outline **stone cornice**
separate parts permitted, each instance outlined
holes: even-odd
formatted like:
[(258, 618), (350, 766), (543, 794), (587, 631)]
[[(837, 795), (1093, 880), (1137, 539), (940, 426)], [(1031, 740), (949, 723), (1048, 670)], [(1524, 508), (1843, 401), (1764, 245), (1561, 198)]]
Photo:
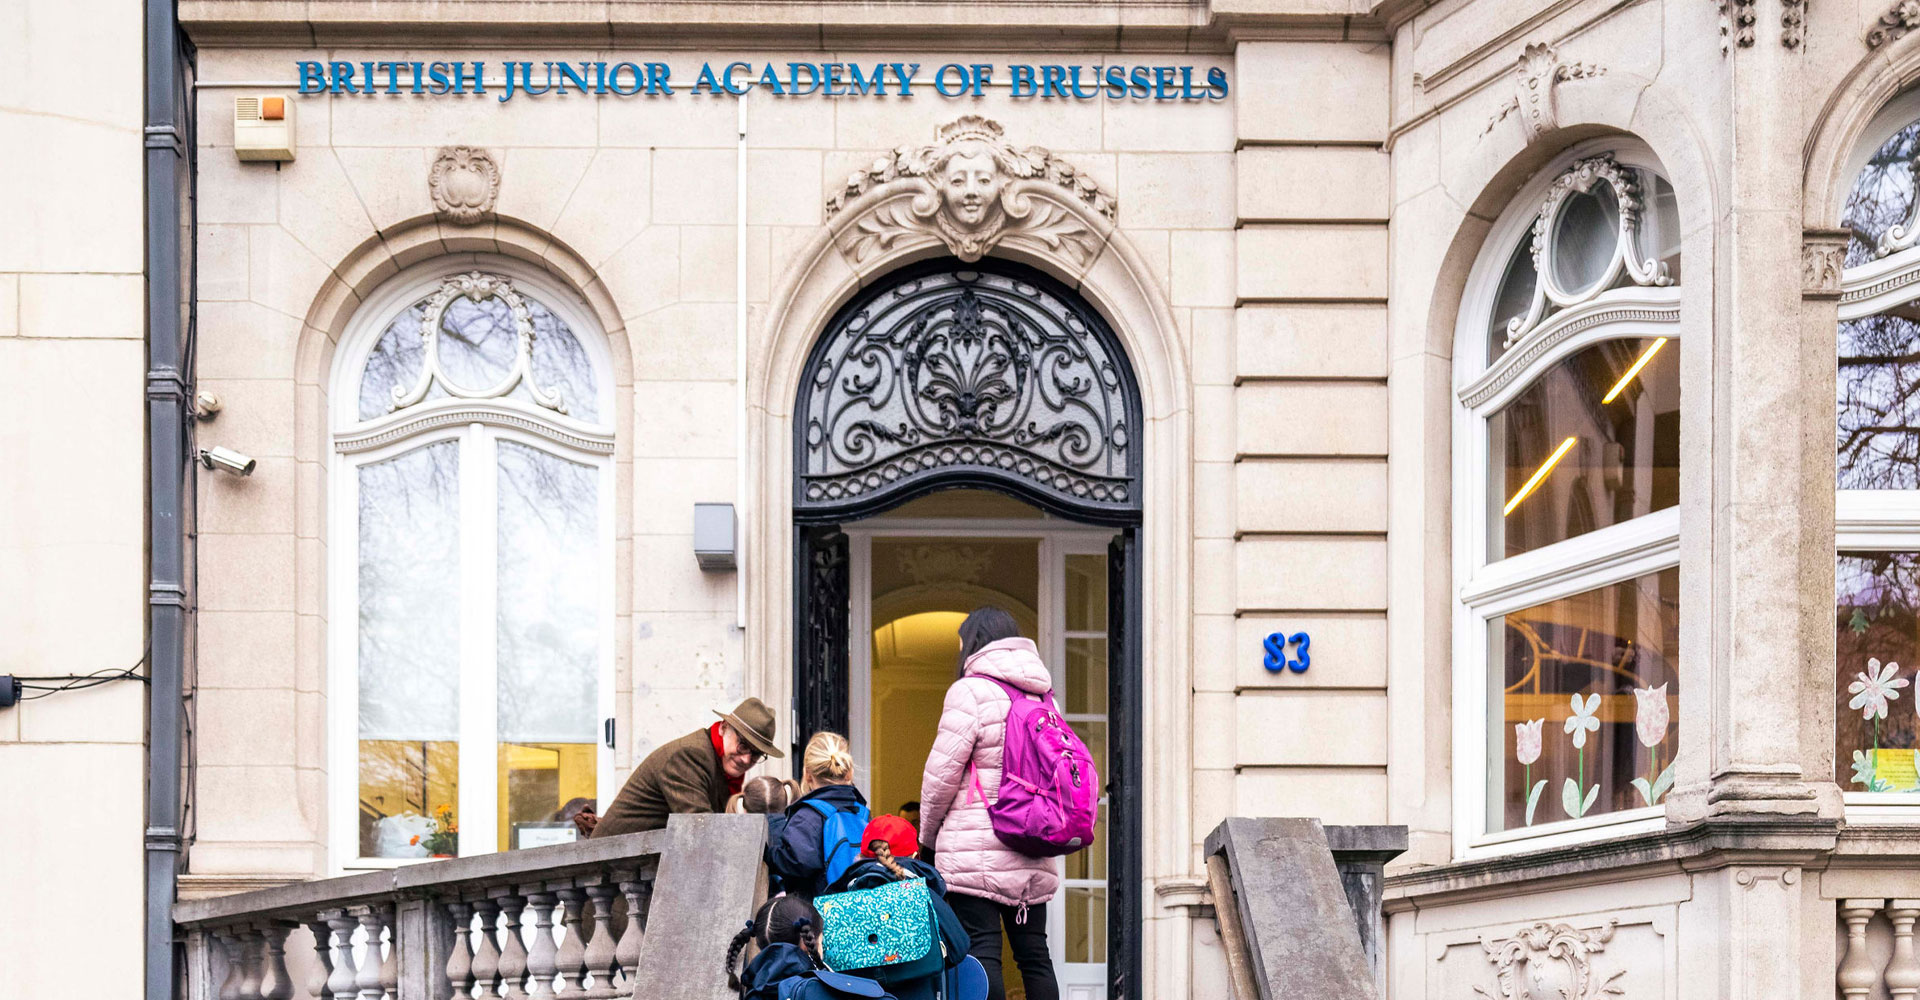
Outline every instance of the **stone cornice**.
[(1384, 896), (1388, 913), (1487, 898), (1507, 898), (1517, 893), (1619, 882), (1624, 879), (1713, 870), (1739, 864), (1816, 865), (1834, 854), (1843, 824), (1839, 820), (1809, 815), (1711, 819), (1658, 832), (1389, 873)]
[(1236, 42), (1256, 38), (1385, 39), (1380, 23), (1358, 6), (1349, 13), (1253, 0), (981, 0), (959, 5), (941, 0), (893, 0), (885, 5), (849, 0), (558, 0), (535, 5), (502, 3), (498, 0), (390, 0), (376, 5), (272, 0), (180, 0), (178, 20), (196, 44), (326, 46), (404, 40), (457, 46), (510, 45), (522, 52), (530, 44), (691, 49), (704, 47), (816, 49), (869, 48), (896, 51), (939, 51), (987, 45), (1024, 52), (1119, 52), (1228, 53)]

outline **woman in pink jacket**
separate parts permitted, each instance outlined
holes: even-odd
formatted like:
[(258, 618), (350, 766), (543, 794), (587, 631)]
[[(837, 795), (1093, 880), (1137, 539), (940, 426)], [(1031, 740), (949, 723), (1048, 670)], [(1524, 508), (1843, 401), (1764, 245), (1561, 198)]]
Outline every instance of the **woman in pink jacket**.
[(1001, 782), (1005, 726), (1012, 705), (1008, 692), (988, 678), (998, 679), (1036, 699), (1046, 697), (1053, 682), (1031, 639), (1021, 638), (1012, 616), (999, 608), (987, 607), (975, 611), (960, 624), (961, 676), (947, 691), (938, 733), (922, 777), (920, 840), (935, 852), (935, 867), (948, 883), (947, 900), (972, 939), (971, 953), (987, 969), (990, 1000), (1004, 1000), (1000, 931), (1004, 927), (1029, 1000), (1057, 1000), (1059, 995), (1046, 938), (1046, 904), (1057, 892), (1061, 875), (1057, 859), (1027, 857), (1005, 846), (994, 834), (986, 804), (996, 799)]

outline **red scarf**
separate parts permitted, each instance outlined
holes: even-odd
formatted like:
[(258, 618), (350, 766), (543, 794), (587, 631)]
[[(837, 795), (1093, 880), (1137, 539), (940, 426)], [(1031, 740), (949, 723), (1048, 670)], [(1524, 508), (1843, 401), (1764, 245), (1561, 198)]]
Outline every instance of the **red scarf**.
[(726, 774), (724, 764), (726, 756), (722, 732), (723, 721), (714, 723), (708, 730), (713, 748), (722, 765), (722, 773), (728, 785), (729, 794), (741, 794), (744, 777), (737, 778)]

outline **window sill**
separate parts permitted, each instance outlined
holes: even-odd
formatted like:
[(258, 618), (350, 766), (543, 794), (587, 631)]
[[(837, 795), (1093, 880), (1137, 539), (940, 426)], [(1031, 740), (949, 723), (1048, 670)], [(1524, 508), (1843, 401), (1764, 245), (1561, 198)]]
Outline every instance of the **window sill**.
[(1547, 846), (1530, 839), (1512, 853), (1389, 872), (1383, 900), (1389, 914), (1480, 899), (1507, 898), (1530, 891), (1556, 891), (1581, 886), (1617, 883), (1624, 877), (1646, 877), (1719, 868), (1741, 859), (1751, 860), (1756, 850), (1791, 855), (1800, 864), (1810, 856), (1834, 851), (1842, 825), (1838, 820), (1810, 815), (1707, 819), (1687, 826), (1583, 840), (1571, 846)]
[(1643, 807), (1575, 820), (1567, 820), (1482, 835), (1465, 846), (1460, 860), (1473, 860), (1539, 850), (1562, 849), (1591, 841), (1658, 832), (1665, 828), (1664, 807)]

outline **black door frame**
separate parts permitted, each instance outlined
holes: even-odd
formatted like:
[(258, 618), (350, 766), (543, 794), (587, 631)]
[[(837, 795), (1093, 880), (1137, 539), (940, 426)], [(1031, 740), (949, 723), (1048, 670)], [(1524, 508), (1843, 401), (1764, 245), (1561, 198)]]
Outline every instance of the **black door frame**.
[[(1143, 596), (1139, 536), (1141, 523), (1140, 393), (1125, 351), (1106, 321), (1072, 290), (1036, 269), (990, 258), (969, 265), (947, 257), (883, 275), (839, 311), (810, 350), (800, 381), (794, 420), (793, 553), (794, 619), (793, 661), (794, 765), (798, 769), (802, 736), (821, 729), (847, 732), (850, 708), (848, 542), (841, 524), (868, 518), (922, 496), (945, 489), (970, 488), (1009, 494), (1065, 519), (1120, 529), (1109, 548), (1109, 914), (1107, 963), (1109, 1000), (1137, 1000), (1144, 995), (1141, 956), (1144, 932), (1142, 823), (1144, 811), (1143, 727), (1145, 690), (1142, 651)], [(981, 271), (1027, 284), (1066, 308), (1080, 334), (1111, 363), (1124, 403), (1106, 444), (1124, 449), (1126, 490), (1122, 502), (1090, 500), (1083, 494), (1053, 489), (1001, 466), (956, 464), (913, 472), (863, 495), (808, 501), (806, 486), (810, 432), (808, 403), (823, 356), (851, 321), (865, 320), (866, 310), (887, 295), (929, 276)], [(983, 439), (979, 434), (956, 433), (953, 442), (1013, 447), (1008, 439)]]

